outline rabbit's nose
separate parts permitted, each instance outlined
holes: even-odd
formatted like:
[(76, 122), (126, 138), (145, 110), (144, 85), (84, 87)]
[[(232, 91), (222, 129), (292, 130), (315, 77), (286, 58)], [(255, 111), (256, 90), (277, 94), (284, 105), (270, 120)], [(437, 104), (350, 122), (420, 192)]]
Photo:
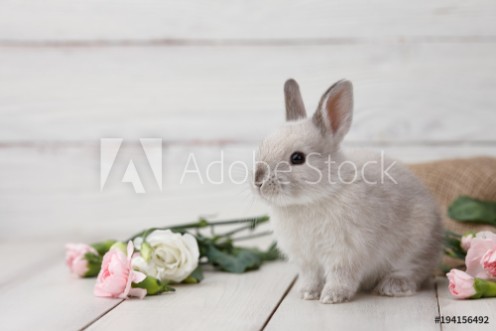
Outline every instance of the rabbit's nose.
[(265, 172), (264, 169), (260, 168), (258, 168), (255, 173), (255, 179), (254, 184), (260, 189), (263, 184), (263, 180), (265, 176)]

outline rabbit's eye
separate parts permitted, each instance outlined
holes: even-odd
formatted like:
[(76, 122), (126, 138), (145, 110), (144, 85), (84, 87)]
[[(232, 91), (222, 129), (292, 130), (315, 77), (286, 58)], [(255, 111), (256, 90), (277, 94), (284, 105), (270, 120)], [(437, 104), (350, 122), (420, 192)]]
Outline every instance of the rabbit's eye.
[(291, 164), (295, 165), (299, 165), (304, 163), (305, 161), (305, 154), (297, 151), (297, 152), (292, 153), (291, 157), (290, 158)]

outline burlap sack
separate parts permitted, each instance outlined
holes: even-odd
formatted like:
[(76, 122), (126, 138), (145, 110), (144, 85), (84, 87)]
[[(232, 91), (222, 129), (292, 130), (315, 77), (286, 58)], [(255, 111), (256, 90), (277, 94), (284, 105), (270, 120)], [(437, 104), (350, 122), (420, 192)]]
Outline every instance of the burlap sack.
[[(439, 203), (439, 207), (443, 217), (443, 224), (445, 228), (459, 234), (463, 234), (470, 231), (474, 231), (491, 230), (496, 232), (496, 228), (492, 226), (486, 225), (461, 223), (453, 220), (448, 217), (447, 212), (448, 206), (459, 196), (464, 195), (483, 200), (496, 201), (496, 158), (484, 157), (478, 157), (467, 159), (458, 159), (438, 161), (427, 163), (410, 165), (411, 170), (420, 178), (433, 194)], [(458, 263), (452, 259), (445, 258), (443, 262), (446, 265), (453, 266)]]

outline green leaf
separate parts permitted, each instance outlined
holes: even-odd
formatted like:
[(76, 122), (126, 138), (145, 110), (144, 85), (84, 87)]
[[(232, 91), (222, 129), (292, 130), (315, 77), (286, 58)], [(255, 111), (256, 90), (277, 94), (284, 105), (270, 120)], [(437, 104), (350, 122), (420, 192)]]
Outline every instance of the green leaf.
[(466, 253), (462, 248), (461, 245), (461, 235), (455, 233), (447, 230), (446, 232), (445, 230), (443, 241), (443, 245), (444, 253), (449, 256), (454, 258), (461, 259), (465, 259)]
[(483, 223), (485, 224), (496, 225), (496, 202), (484, 201), (474, 199), (466, 196), (462, 196), (457, 199), (450, 205), (448, 209), (448, 213), (449, 217), (455, 220), (463, 222)]
[(204, 278), (202, 267), (203, 266), (199, 265), (198, 266), (186, 279), (182, 281), (182, 283), (189, 284), (196, 284), (202, 281)]
[(281, 259), (283, 259), (283, 256), (279, 249), (277, 247), (277, 243), (275, 242), (273, 242), (269, 248), (268, 247), (267, 251), (263, 251), (261, 252), (262, 256), (261, 256), (264, 261), (273, 261)]
[(116, 241), (114, 240), (106, 240), (108, 241), (94, 243), (90, 245), (102, 256), (105, 255), (105, 254)]
[(233, 240), (224, 240), (221, 242), (216, 242), (215, 239), (203, 237), (198, 237), (198, 242), (203, 256), (207, 257), (209, 263), (221, 270), (233, 273), (242, 273), (251, 270), (258, 269), (264, 262), (277, 260), (283, 258), (279, 250), (278, 251), (275, 241), (265, 252), (256, 248), (250, 248), (233, 246)]
[(259, 268), (263, 261), (257, 253), (249, 249), (237, 248), (231, 252), (218, 250), (214, 245), (210, 245), (207, 250), (206, 255), (210, 263), (221, 270), (233, 273), (242, 273), (246, 271), (255, 269)]
[(137, 283), (133, 283), (130, 285), (134, 288), (139, 288), (146, 289), (147, 291), (147, 295), (156, 295), (165, 292), (169, 292), (174, 291), (176, 290), (168, 285), (168, 284), (157, 279), (149, 276), (147, 276), (142, 282), (135, 284)]

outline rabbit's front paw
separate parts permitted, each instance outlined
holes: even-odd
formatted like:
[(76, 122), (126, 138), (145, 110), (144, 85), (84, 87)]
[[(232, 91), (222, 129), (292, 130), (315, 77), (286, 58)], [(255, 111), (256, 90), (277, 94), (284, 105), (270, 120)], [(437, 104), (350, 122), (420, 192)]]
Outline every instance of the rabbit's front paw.
[(320, 296), (320, 294), (322, 287), (319, 283), (315, 282), (310, 282), (301, 285), (299, 291), (302, 299), (307, 300), (318, 300)]
[(339, 303), (348, 301), (354, 296), (355, 292), (355, 291), (347, 288), (339, 287), (327, 287), (323, 289), (323, 290), (320, 297), (320, 302), (324, 304), (335, 303)]
[(416, 291), (416, 284), (412, 281), (406, 278), (400, 277), (387, 276), (380, 281), (375, 290), (378, 294), (386, 296), (406, 296), (413, 295)]
[(302, 299), (307, 300), (318, 300), (320, 296), (320, 292), (317, 290), (300, 290), (301, 295)]

